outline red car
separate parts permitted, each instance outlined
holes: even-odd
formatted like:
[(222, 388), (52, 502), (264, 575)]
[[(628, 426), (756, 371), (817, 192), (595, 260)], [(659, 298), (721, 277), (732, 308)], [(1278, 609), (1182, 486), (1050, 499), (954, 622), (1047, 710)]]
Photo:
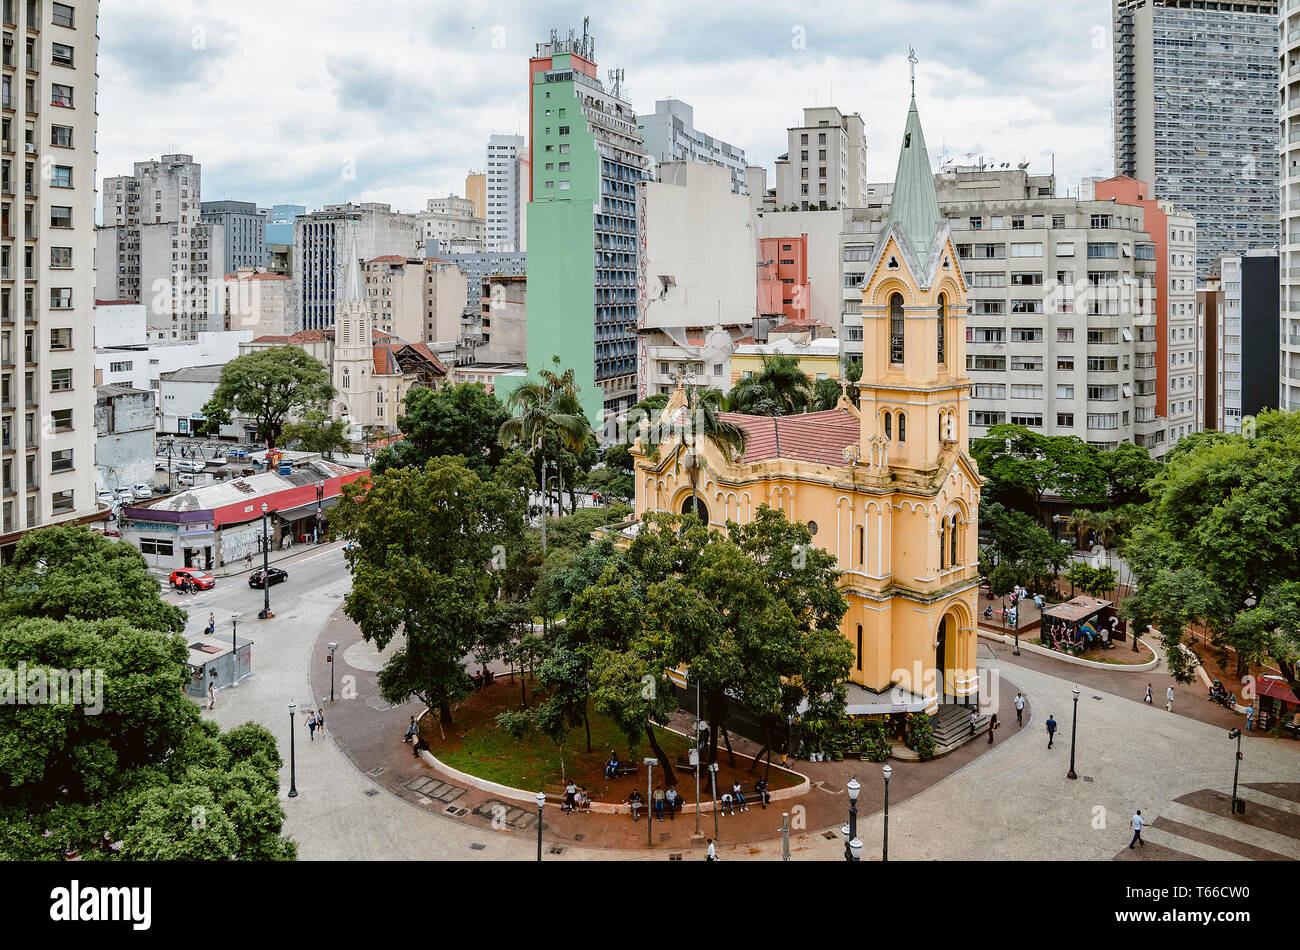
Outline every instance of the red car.
[(199, 590), (206, 590), (215, 586), (215, 577), (198, 569), (188, 568), (173, 571), (169, 578), (169, 582), (172, 588), (179, 589), (185, 584), (186, 579), (192, 580)]

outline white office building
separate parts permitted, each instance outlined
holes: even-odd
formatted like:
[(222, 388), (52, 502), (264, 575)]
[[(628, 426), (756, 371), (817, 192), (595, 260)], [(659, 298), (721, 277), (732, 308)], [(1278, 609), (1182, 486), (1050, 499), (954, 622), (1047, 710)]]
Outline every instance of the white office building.
[(654, 113), (638, 115), (638, 127), (642, 134), (645, 148), (657, 165), (682, 162), (713, 164), (728, 170), (731, 178), (731, 190), (736, 194), (747, 194), (745, 151), (696, 129), (693, 123), (693, 107), (678, 99), (656, 100)]
[(524, 252), (523, 232), (527, 190), (527, 139), (521, 135), (491, 135), (487, 144), (486, 250), (497, 252)]

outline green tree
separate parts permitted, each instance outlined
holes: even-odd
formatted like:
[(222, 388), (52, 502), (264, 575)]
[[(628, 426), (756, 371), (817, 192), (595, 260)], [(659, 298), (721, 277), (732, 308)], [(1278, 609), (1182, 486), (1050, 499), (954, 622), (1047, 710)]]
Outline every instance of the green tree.
[(151, 574), (144, 558), (135, 546), (115, 541), (83, 526), (52, 526), (29, 532), (19, 539), (12, 557), (0, 568), (0, 624), (10, 620), (45, 617), (85, 620), (118, 617), (129, 619), (138, 628), (165, 631), (183, 631), (187, 612), (162, 600), (159, 580)]
[(1098, 460), (1107, 482), (1107, 496), (1113, 502), (1120, 505), (1144, 504), (1151, 499), (1147, 487), (1160, 471), (1161, 463), (1153, 459), (1147, 449), (1130, 442), (1121, 442), (1115, 449), (1101, 452)]
[(1216, 642), (1235, 648), (1241, 673), (1248, 662), (1272, 659), (1294, 689), (1298, 689), (1294, 628), (1287, 625), (1289, 597), (1300, 578), (1300, 412), (1269, 412), (1257, 417), (1255, 438), (1223, 433), (1197, 440), (1193, 446), (1171, 454), (1152, 486), (1152, 502), (1122, 550), (1138, 582), (1138, 592), (1123, 603), (1124, 612), (1141, 629), (1150, 624), (1160, 631), (1171, 671), (1190, 677), (1180, 646), (1187, 624), (1202, 622)]
[(489, 568), (524, 551), (524, 504), (517, 486), (498, 476), (484, 481), (468, 468), (463, 457), (432, 458), (423, 468), (400, 468), (347, 486), (333, 519), (340, 536), (360, 542), (353, 554), (352, 588), (344, 599), (345, 612), (359, 624), (363, 637), (382, 651), (399, 632), (406, 640), (378, 675), (382, 695), (388, 702), (401, 703), (414, 695), (439, 712), (440, 725), (451, 724), (451, 705), (469, 694), (471, 687), (463, 659), (501, 623), (500, 578)]
[(220, 380), (210, 400), (203, 408), (207, 434), (215, 435), (223, 425), (229, 425), (234, 414), (253, 419), (259, 434), (271, 449), (278, 444), (286, 421), (293, 415), (302, 415), (313, 409), (323, 408), (337, 394), (330, 382), (330, 371), (326, 366), (298, 346), (284, 346), (238, 356), (223, 367)]
[(826, 411), (834, 409), (844, 391), (838, 381), (828, 377), (816, 381), (813, 388), (813, 404), (812, 408), (816, 411)]
[(1041, 523), (1044, 519), (1043, 498), (1049, 492), (1071, 502), (1089, 502), (1106, 496), (1106, 480), (1095, 448), (1073, 436), (1046, 436), (1022, 426), (1004, 424), (990, 427), (987, 436), (972, 443), (971, 450), (982, 474), (990, 483), (985, 490), (984, 499), (1031, 511)]
[(805, 413), (812, 406), (814, 397), (812, 384), (799, 365), (797, 358), (789, 355), (762, 356), (762, 368), (758, 373), (738, 380), (727, 397), (727, 404), (732, 411), (754, 415), (779, 416)]
[(379, 453), (372, 469), (376, 475), (397, 467), (421, 467), (432, 458), (455, 455), (466, 456), (468, 466), (481, 478), (487, 478), (504, 457), (505, 451), (498, 438), (499, 430), (508, 417), (505, 406), (480, 383), (467, 383), (435, 389), (415, 387), (405, 397), (405, 413), (398, 417), (398, 426), (404, 437)]
[(302, 451), (323, 453), (327, 458), (332, 458), (335, 451), (346, 451), (351, 447), (346, 435), (346, 428), (342, 420), (332, 420), (326, 410), (318, 407), (307, 410), (300, 421), (287, 423), (282, 427), (281, 440), (284, 445), (297, 448)]
[(980, 530), (988, 539), (984, 548), (992, 566), (1003, 567), (1003, 575), (1012, 578), (1012, 586), (1017, 583), (1030, 587), (1048, 573), (1057, 573), (1069, 561), (1069, 552), (1064, 544), (1056, 541), (1041, 523), (1025, 513), (994, 502), (980, 507)]

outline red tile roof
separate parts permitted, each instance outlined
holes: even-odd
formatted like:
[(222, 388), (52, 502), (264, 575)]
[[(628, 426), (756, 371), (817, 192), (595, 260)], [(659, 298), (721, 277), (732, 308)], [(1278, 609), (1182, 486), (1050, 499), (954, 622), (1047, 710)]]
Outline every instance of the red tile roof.
[(404, 264), (413, 261), (405, 257), (397, 255), (388, 255), (374, 258), (366, 263), (400, 263)]
[(767, 332), (772, 333), (795, 333), (806, 332), (816, 327), (823, 327), (827, 325), (817, 321), (807, 321), (791, 320), (778, 325)]
[(374, 375), (392, 376), (401, 374), (401, 370), (393, 353), (393, 346), (386, 344), (381, 344), (373, 347), (373, 368)]
[(755, 416), (737, 413), (722, 413), (721, 419), (744, 427), (749, 436), (742, 464), (778, 459), (794, 460), (831, 465), (845, 465), (844, 450), (860, 440), (860, 422), (846, 411), (839, 408), (827, 411), (780, 417)]
[(318, 329), (300, 331), (291, 335), (267, 335), (255, 338), (250, 342), (257, 343), (292, 344), (310, 342), (320, 342), (333, 338), (333, 331)]

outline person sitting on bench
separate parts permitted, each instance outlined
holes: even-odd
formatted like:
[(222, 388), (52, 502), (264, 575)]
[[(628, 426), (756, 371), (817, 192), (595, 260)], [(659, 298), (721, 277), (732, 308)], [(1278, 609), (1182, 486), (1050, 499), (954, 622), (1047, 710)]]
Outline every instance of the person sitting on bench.
[(615, 778), (619, 767), (619, 762), (615, 751), (611, 749), (610, 758), (605, 768), (604, 774), (606, 778)]
[(771, 798), (766, 779), (760, 778), (755, 784), (755, 790), (758, 795), (761, 806), (765, 809), (770, 802)]
[(721, 796), (721, 813), (724, 817), (729, 814), (734, 816), (735, 812), (734, 807), (732, 793), (725, 790)]
[(625, 802), (629, 806), (634, 822), (638, 821), (639, 815), (639, 811), (642, 804), (642, 796), (634, 788), (629, 794)]
[(584, 786), (580, 787), (575, 800), (575, 804), (576, 810), (580, 813), (585, 813), (590, 814), (590, 809), (591, 801)]
[(733, 782), (732, 789), (732, 793), (734, 797), (736, 805), (741, 811), (748, 811), (747, 803), (742, 791), (741, 784), (738, 779)]

